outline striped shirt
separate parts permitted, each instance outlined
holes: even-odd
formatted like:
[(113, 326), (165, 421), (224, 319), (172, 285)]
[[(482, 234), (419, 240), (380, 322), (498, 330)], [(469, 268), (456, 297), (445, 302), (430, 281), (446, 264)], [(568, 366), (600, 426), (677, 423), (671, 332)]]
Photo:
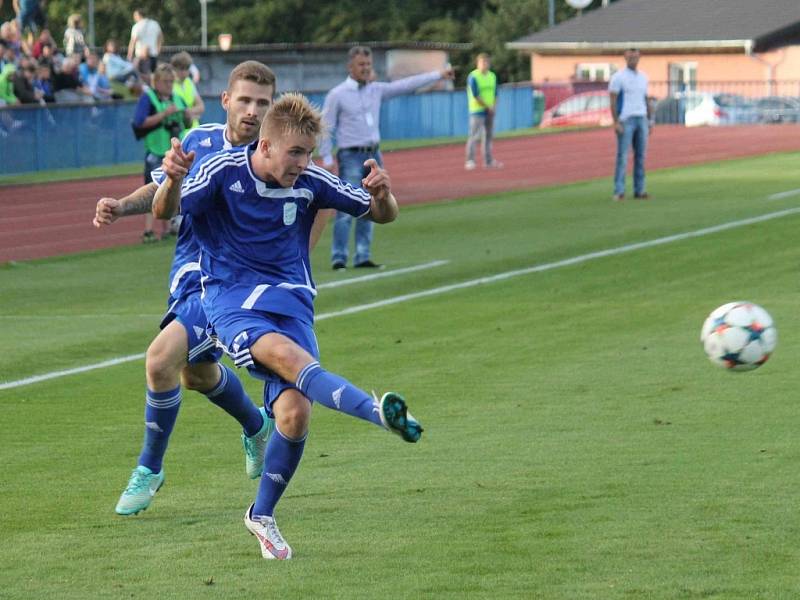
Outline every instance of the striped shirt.
[(214, 323), (216, 315), (228, 309), (253, 309), (271, 312), (313, 322), (313, 299), (316, 295), (309, 259), (309, 238), (315, 215), (319, 209), (332, 208), (360, 217), (368, 216), (370, 208), (370, 196), (366, 191), (353, 187), (320, 167), (310, 164), (290, 189), (260, 180), (252, 171), (251, 156), (256, 145), (211, 154), (194, 167), (181, 189), (181, 213), (191, 216), (193, 229), (201, 248), (200, 264), (204, 290), (203, 302), (210, 321)]

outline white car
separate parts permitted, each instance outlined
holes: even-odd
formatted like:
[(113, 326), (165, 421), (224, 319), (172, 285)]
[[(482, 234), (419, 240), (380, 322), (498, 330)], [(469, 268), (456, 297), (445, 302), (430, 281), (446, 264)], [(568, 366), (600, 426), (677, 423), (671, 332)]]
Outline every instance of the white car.
[(708, 125), (713, 126), (753, 123), (758, 121), (758, 113), (754, 105), (743, 97), (735, 94), (690, 91), (676, 94), (679, 105), (679, 109), (684, 115), (684, 122), (687, 127)]

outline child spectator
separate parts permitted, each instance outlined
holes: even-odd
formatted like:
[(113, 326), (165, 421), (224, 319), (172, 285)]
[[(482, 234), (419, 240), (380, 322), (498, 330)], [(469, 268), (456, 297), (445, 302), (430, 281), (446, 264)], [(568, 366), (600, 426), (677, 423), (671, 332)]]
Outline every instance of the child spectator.
[(106, 75), (101, 72), (99, 68), (100, 64), (99, 59), (96, 53), (92, 51), (87, 51), (86, 58), (86, 62), (80, 64), (78, 71), (80, 80), (83, 85), (89, 89), (92, 95), (95, 100), (106, 100), (110, 99), (112, 93), (110, 84)]
[(49, 63), (40, 63), (37, 69), (36, 78), (34, 81), (34, 86), (41, 92), (44, 102), (49, 103), (55, 102), (54, 91), (52, 80), (52, 71)]

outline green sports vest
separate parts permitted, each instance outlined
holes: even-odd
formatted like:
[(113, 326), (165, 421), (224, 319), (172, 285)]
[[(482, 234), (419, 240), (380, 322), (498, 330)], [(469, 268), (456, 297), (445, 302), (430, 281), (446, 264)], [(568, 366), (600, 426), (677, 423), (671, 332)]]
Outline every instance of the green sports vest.
[[(478, 69), (474, 69), (469, 75), (477, 81), (479, 96), (488, 107), (494, 107), (496, 98), (496, 76), (494, 72), (490, 71), (484, 74)], [(482, 112), (486, 109), (479, 104), (473, 95), (471, 87), (468, 84), (467, 89), (469, 109), (469, 113), (478, 113)]]
[(146, 92), (157, 113), (164, 111), (170, 103), (175, 104), (180, 110), (164, 119), (157, 128), (146, 135), (144, 139), (144, 144), (147, 151), (157, 156), (163, 157), (170, 148), (170, 140), (172, 136), (169, 130), (171, 124), (176, 124), (179, 129), (180, 133), (178, 137), (182, 139), (186, 132), (183, 123), (183, 110), (186, 106), (180, 96), (174, 93), (171, 102), (162, 102), (157, 95), (152, 89), (148, 88)]
[(7, 104), (16, 104), (18, 100), (14, 94), (12, 78), (17, 68), (12, 64), (6, 64), (0, 72), (0, 100), (4, 100)]
[[(190, 108), (195, 105), (196, 91), (195, 87), (190, 77), (186, 77), (182, 83), (175, 82), (173, 86), (173, 93), (178, 95), (183, 100), (186, 107)], [(200, 124), (198, 119), (194, 119), (191, 124), (191, 128), (197, 127)]]

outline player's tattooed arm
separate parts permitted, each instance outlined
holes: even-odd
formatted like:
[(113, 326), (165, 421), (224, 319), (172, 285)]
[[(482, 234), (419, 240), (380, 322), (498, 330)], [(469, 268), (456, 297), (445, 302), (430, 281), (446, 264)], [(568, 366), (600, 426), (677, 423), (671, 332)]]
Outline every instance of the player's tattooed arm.
[(95, 216), (93, 223), (95, 227), (100, 227), (104, 225), (109, 225), (121, 217), (133, 215), (145, 214), (151, 211), (154, 197), (158, 186), (154, 183), (150, 183), (142, 186), (129, 195), (119, 199), (104, 197), (97, 202)]
[(162, 163), (162, 168), (166, 177), (157, 190), (152, 205), (152, 212), (155, 217), (161, 219), (168, 219), (177, 214), (180, 207), (180, 190), (183, 180), (187, 175), (194, 161), (195, 151), (185, 152), (181, 146), (180, 140), (172, 137), (171, 148), (167, 152)]

